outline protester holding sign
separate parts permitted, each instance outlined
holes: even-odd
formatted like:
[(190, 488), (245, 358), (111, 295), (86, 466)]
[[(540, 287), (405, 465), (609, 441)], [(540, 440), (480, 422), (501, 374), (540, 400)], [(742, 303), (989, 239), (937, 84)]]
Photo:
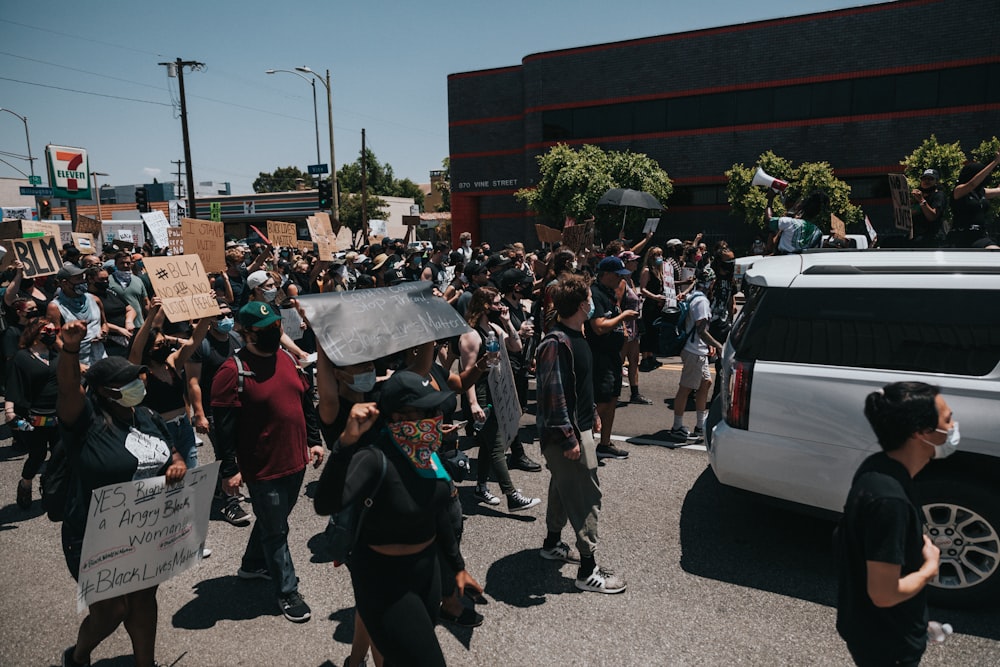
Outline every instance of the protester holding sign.
[(24, 278), (24, 264), (17, 259), (12, 264), (14, 272), (9, 284), (3, 296), (4, 312), (6, 322), (10, 324), (17, 321), (17, 314), (11, 311), (15, 300), (20, 297), (33, 301), (40, 313), (46, 312), (49, 301), (53, 298), (55, 287), (52, 283), (50, 277), (30, 278)]
[[(72, 321), (63, 326), (59, 338), (57, 415), (72, 477), (62, 529), (62, 544), (67, 565), (74, 579), (79, 579), (81, 566), (80, 558), (93, 490), (110, 484), (165, 475), (168, 485), (184, 479), (187, 469), (182, 457), (172, 446), (167, 428), (160, 416), (146, 408), (138, 407), (145, 395), (145, 369), (117, 356), (102, 360), (90, 367), (86, 374), (86, 392), (83, 386), (79, 358), (88, 330), (84, 322)], [(156, 586), (99, 601), (89, 604), (89, 613), (80, 626), (76, 643), (63, 653), (62, 664), (71, 667), (90, 665), (91, 651), (123, 623), (131, 639), (136, 667), (153, 667), (157, 618)]]

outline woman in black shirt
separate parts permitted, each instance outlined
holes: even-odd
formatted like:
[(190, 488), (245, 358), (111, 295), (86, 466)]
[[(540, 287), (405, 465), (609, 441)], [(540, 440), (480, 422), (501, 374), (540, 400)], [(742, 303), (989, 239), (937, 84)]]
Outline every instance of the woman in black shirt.
[[(315, 499), (316, 512), (324, 515), (340, 511), (345, 506), (370, 499), (371, 503), (349, 564), (357, 607), (374, 644), (385, 658), (385, 665), (442, 665), (446, 664), (433, 629), (441, 604), (441, 582), (437, 559), (439, 550), (450, 563), (460, 595), (468, 587), (481, 593), (483, 588), (467, 573), (447, 511), (451, 498), (451, 483), (436, 453), (441, 443), (441, 406), (455, 395), (450, 391), (437, 391), (421, 376), (408, 371), (397, 371), (383, 386), (379, 405), (364, 402), (353, 406), (345, 428), (323, 472)], [(354, 447), (365, 434), (372, 432), (365, 447)], [(379, 487), (383, 459), (387, 463), (384, 478)]]
[(87, 270), (88, 286), (90, 293), (99, 298), (103, 306), (108, 328), (108, 334), (104, 344), (108, 356), (128, 357), (132, 338), (136, 329), (134, 322), (136, 315), (135, 310), (115, 292), (109, 289), (110, 281), (108, 270), (102, 268), (92, 268)]
[(953, 216), (952, 229), (948, 236), (949, 245), (956, 247), (971, 247), (974, 242), (988, 235), (987, 226), (990, 208), (989, 200), (1000, 196), (1000, 188), (985, 188), (985, 181), (1000, 163), (1000, 150), (989, 164), (969, 163), (960, 172), (957, 184), (952, 194), (951, 208)]
[(57, 388), (55, 343), (59, 328), (46, 318), (35, 318), (27, 324), (20, 340), (20, 349), (13, 358), (8, 380), (5, 407), (8, 415), (16, 414), (24, 425), (24, 438), (28, 447), (28, 456), (22, 468), (22, 476), (17, 489), (17, 503), (23, 510), (31, 506), (33, 481), (45, 460), (47, 452), (55, 448), (59, 438), (55, 417)]

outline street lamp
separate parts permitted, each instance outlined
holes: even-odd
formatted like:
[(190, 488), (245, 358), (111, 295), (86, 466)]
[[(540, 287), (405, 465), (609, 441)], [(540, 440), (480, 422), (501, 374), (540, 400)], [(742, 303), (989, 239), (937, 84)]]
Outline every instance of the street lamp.
[(316, 164), (320, 164), (321, 160), (320, 151), (320, 143), (318, 123), (318, 117), (316, 97), (315, 80), (309, 77), (304, 76), (298, 72), (290, 70), (278, 69), (269, 69), (264, 72), (269, 75), (281, 72), (293, 74), (308, 82), (312, 88), (312, 93), (314, 112), (315, 138), (316, 142)]
[(320, 81), (325, 86), (327, 94), (329, 140), (330, 156), (330, 168), (332, 183), (332, 199), (331, 214), (335, 225), (339, 223), (339, 191), (334, 150), (334, 139), (332, 113), (332, 92), (329, 69), (326, 70), (325, 80), (317, 73), (307, 66), (295, 67), (296, 71), (309, 74)]
[(11, 114), (21, 120), (24, 125), (26, 138), (27, 150), (27, 159), (29, 163), (31, 178), (30, 182), (33, 187), (35, 185), (34, 180), (35, 173), (33, 167), (33, 161), (34, 159), (31, 154), (30, 139), (28, 129), (27, 117), (19, 114), (9, 109), (4, 108), (0, 108), (0, 110)]
[(100, 189), (97, 181), (99, 176), (109, 176), (109, 173), (92, 171), (91, 174), (94, 179), (94, 188), (96, 195), (98, 221), (102, 221), (103, 219), (101, 208), (101, 202)]

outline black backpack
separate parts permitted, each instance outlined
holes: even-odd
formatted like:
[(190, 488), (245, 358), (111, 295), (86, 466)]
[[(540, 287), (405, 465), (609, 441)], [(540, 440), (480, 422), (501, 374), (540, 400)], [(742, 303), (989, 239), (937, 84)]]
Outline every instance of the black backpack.
[(385, 455), (375, 447), (381, 461), (381, 469), (378, 481), (371, 494), (344, 507), (338, 512), (331, 515), (327, 527), (324, 532), (328, 542), (328, 548), (336, 565), (348, 563), (359, 538), (364, 519), (383, 482), (388, 464)]

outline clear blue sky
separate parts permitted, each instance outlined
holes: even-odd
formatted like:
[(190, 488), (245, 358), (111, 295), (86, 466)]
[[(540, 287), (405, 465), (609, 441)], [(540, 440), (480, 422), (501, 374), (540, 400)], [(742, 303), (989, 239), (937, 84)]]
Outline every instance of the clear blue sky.
[[(206, 0), (68, 2), (3, 0), (0, 16), (0, 105), (28, 118), (33, 156), (41, 157), (46, 143), (86, 148), (92, 170), (110, 173), (100, 183), (119, 184), (175, 180), (173, 160), (183, 159), (180, 118), (171, 101), (177, 99), (177, 84), (157, 62), (181, 59), (205, 62), (206, 70), (185, 75), (195, 181), (231, 181), (234, 193), (246, 193), (258, 172), (289, 165), (304, 168), (315, 161), (315, 135), (310, 85), (294, 75), (264, 71), (306, 65), (321, 73), (331, 69), (337, 166), (357, 159), (361, 129), (366, 127), (368, 146), (400, 176), (424, 183), (448, 154), (447, 74), (517, 64), (528, 54), (576, 46), (657, 35), (867, 4), (864, 0), (704, 0), (684, 3), (659, 0), (533, 0), (477, 1), (301, 0), (297, 2)], [(12, 115), (0, 112), (0, 158), (27, 172), (27, 162), (1, 153), (25, 154), (24, 125)], [(323, 163), (329, 160), (324, 88), (317, 84)], [(0, 177), (19, 177), (17, 170), (0, 161)], [(34, 171), (44, 175), (44, 160), (38, 159)], [(775, 53), (794, 57), (794, 50), (776, 49)]]

